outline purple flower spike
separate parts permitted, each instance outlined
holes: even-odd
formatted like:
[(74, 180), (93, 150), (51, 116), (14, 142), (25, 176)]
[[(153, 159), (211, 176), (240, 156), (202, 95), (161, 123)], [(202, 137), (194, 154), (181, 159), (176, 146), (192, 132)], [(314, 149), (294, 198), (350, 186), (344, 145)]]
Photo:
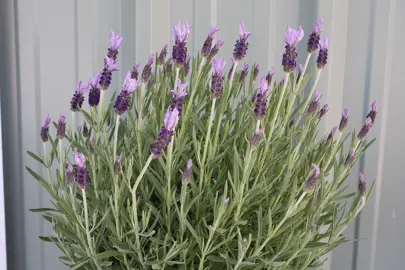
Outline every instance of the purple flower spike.
[(65, 116), (61, 114), (59, 120), (58, 119), (57, 132), (57, 137), (61, 140), (65, 137), (66, 131), (66, 118)]
[(105, 56), (105, 66), (109, 72), (115, 71), (119, 71), (120, 70), (119, 63), (120, 62), (117, 62), (111, 58), (110, 58), (107, 56)]
[(187, 55), (186, 61), (185, 62), (183, 66), (185, 76), (187, 76), (190, 70), (190, 55)]
[(253, 70), (253, 80), (256, 80), (260, 72), (260, 65), (258, 64), (256, 64)]
[(319, 48), (320, 48), (317, 60), (317, 65), (318, 69), (322, 69), (326, 66), (328, 57), (328, 46), (329, 40), (328, 42), (328, 37), (325, 36), (323, 41), (319, 41)]
[(190, 182), (193, 175), (192, 170), (192, 166), (193, 164), (191, 158), (187, 163), (186, 167), (183, 172), (182, 179), (182, 184), (188, 185), (187, 184)]
[(142, 72), (142, 76), (141, 77), (143, 82), (146, 83), (149, 81), (152, 70), (152, 66), (154, 61), (155, 55), (153, 54), (148, 58), (148, 62), (145, 65)]
[(341, 120), (339, 126), (340, 133), (341, 132), (343, 132), (346, 127), (347, 127), (349, 114), (349, 110), (348, 108), (344, 108)]
[(99, 83), (100, 85), (102, 90), (107, 90), (110, 84), (111, 84), (112, 74), (113, 71), (118, 71), (119, 69), (119, 63), (114, 60), (113, 58), (109, 58), (108, 56), (105, 56), (105, 65), (100, 78)]
[(131, 73), (131, 78), (134, 79), (138, 80), (139, 70), (140, 64), (135, 64), (133, 67), (133, 69)]
[(263, 133), (264, 135), (264, 128), (259, 129), (257, 132), (255, 132), (251, 141), (251, 147), (255, 147), (259, 146), (259, 143), (260, 145), (262, 138)]
[(165, 59), (167, 55), (167, 50), (168, 46), (166, 43), (165, 45), (162, 49), (159, 55), (158, 59), (158, 63), (159, 65), (163, 65), (165, 61)]
[(171, 141), (174, 134), (174, 130), (178, 122), (179, 118), (179, 113), (177, 109), (176, 108), (172, 110), (169, 108), (165, 115), (164, 124), (160, 131), (157, 139), (151, 144), (150, 149), (151, 152), (154, 158), (157, 158), (161, 156), (161, 155), (165, 150)]
[(66, 171), (66, 184), (68, 185), (72, 183), (73, 183), (74, 179), (74, 175), (73, 166), (70, 164), (69, 164)]
[(170, 57), (166, 63), (165, 67), (164, 70), (165, 68), (165, 73), (168, 74), (170, 74), (172, 72), (173, 64), (173, 59)]
[(216, 45), (213, 46), (211, 50), (210, 54), (208, 58), (211, 59), (214, 57), (215, 57), (219, 50), (222, 46), (224, 42), (223, 40), (218, 40)]
[(268, 85), (271, 86), (272, 86), (272, 80), (275, 72), (274, 71), (274, 67), (272, 67), (269, 71), (267, 75), (266, 76), (266, 80)]
[(242, 61), (245, 56), (248, 49), (248, 46), (249, 44), (247, 40), (250, 35), (252, 34), (251, 32), (247, 32), (244, 24), (241, 22), (239, 26), (239, 38), (236, 42), (233, 55), (236, 61)]
[(320, 104), (320, 99), (321, 95), (319, 91), (316, 91), (314, 95), (314, 97), (310, 104), (309, 104), (307, 112), (310, 114), (314, 114), (318, 111)]
[(328, 110), (328, 104), (325, 104), (321, 109), (319, 112), (319, 116), (318, 117), (320, 121), (327, 112)]
[(117, 176), (118, 175), (121, 169), (121, 161), (122, 157), (121, 156), (118, 156), (117, 155), (116, 160), (114, 164), (114, 172)]
[(131, 100), (131, 96), (130, 95), (135, 92), (140, 85), (140, 84), (141, 83), (136, 80), (131, 78), (131, 72), (127, 72), (124, 82), (123, 87), (123, 89), (119, 95), (117, 97), (114, 106), (116, 113), (120, 115), (127, 111), (129, 104)]
[(307, 52), (309, 53), (313, 53), (317, 50), (320, 38), (321, 29), (323, 22), (322, 18), (320, 18), (316, 23), (315, 27), (313, 31), (310, 35), (308, 39), (307, 46)]
[(296, 60), (297, 56), (296, 49), (295, 47), (298, 42), (301, 41), (304, 35), (304, 31), (300, 25), (298, 30), (296, 30), (292, 28), (288, 25), (285, 36), (285, 40), (286, 44), (285, 49), (286, 49), (284, 54), (283, 55), (282, 60), (283, 70), (288, 73), (294, 71), (294, 70), (296, 66)]
[(86, 167), (86, 160), (85, 156), (81, 153), (75, 152), (73, 152), (74, 157), (77, 165), (76, 170), (76, 181), (80, 188), (85, 189), (90, 182), (90, 176), (88, 171)]
[(372, 124), (374, 124), (377, 114), (377, 101), (374, 101), (371, 106), (371, 109), (369, 113), (368, 113), (366, 117), (368, 117), (372, 120)]
[(244, 66), (244, 67), (241, 73), (240, 77), (240, 81), (243, 82), (245, 79), (248, 73), (249, 65), (245, 63)]
[(358, 136), (357, 136), (359, 140), (364, 140), (366, 137), (369, 131), (372, 126), (372, 119), (369, 117), (367, 117), (364, 125), (358, 134)]
[(345, 161), (345, 165), (344, 163), (345, 166), (349, 166), (353, 164), (355, 156), (355, 154), (354, 150), (350, 150), (348, 155)]
[(115, 61), (118, 54), (118, 50), (121, 46), (124, 40), (125, 39), (112, 31), (111, 33), (110, 42), (110, 46), (108, 49), (108, 57), (113, 59)]
[(312, 192), (314, 190), (319, 178), (320, 172), (320, 168), (316, 164), (312, 164), (313, 170), (314, 170), (312, 174), (308, 179), (306, 182), (306, 188), (308, 192)]
[(98, 105), (100, 101), (100, 86), (99, 82), (102, 74), (101, 72), (94, 77), (90, 76), (90, 79), (88, 84), (90, 89), (88, 98), (89, 106), (94, 107), (98, 106)]
[(367, 192), (367, 186), (364, 174), (362, 173), (360, 173), (358, 187), (359, 192), (361, 196), (365, 196)]
[(188, 36), (191, 32), (191, 28), (186, 20), (182, 26), (182, 24), (180, 20), (178, 24), (178, 25), (173, 27), (173, 40), (175, 44), (174, 44), (172, 52), (172, 57), (175, 63), (180, 66), (184, 64), (186, 60), (187, 54), (187, 38)]
[(176, 90), (172, 90), (170, 91), (173, 95), (173, 96), (171, 100), (171, 104), (170, 109), (172, 110), (177, 109), (179, 113), (179, 116), (181, 116), (182, 112), (182, 107), (184, 98), (187, 94), (187, 91), (186, 93), (185, 89), (188, 85), (188, 83), (186, 82), (182, 84), (180, 80), (178, 78), (177, 83), (177, 88)]
[(209, 34), (204, 42), (203, 46), (202, 47), (202, 51), (201, 49), (202, 56), (207, 58), (210, 56), (212, 48), (212, 42), (214, 38), (216, 33), (220, 30), (219, 28), (215, 28), (215, 27), (211, 25), (211, 29), (209, 33)]
[(327, 144), (330, 143), (333, 139), (333, 137), (337, 130), (338, 126), (334, 126), (330, 132), (327, 138), (326, 144), (327, 142)]
[(77, 89), (74, 94), (70, 103), (71, 105), (71, 110), (74, 112), (79, 111), (81, 108), (84, 100), (84, 96), (83, 94), (88, 91), (89, 85), (82, 85), (82, 81), (81, 80), (78, 84)]
[(220, 60), (212, 59), (212, 66), (213, 72), (211, 86), (211, 91), (214, 96), (214, 98), (218, 98), (222, 95), (223, 89), (223, 73), (226, 63), (225, 59), (222, 57), (218, 59)]
[(265, 77), (262, 77), (260, 81), (259, 88), (257, 92), (256, 96), (254, 100), (255, 104), (254, 112), (257, 118), (259, 119), (263, 119), (266, 115), (267, 111), (268, 97), (271, 90), (271, 87), (268, 86), (267, 81)]
[(51, 122), (51, 118), (50, 118), (49, 114), (48, 114), (41, 129), (40, 136), (42, 141), (44, 142), (48, 141), (49, 135), (48, 136), (49, 130), (49, 126)]

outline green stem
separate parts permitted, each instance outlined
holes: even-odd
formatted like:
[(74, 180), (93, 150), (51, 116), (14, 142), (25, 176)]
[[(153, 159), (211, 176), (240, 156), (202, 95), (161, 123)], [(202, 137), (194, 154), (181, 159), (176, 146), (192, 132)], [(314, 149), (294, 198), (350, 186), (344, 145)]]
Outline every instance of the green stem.
[(173, 151), (174, 137), (171, 142), (169, 144), (167, 154), (167, 163), (166, 163), (168, 175), (166, 176), (168, 177), (167, 182), (167, 196), (166, 200), (167, 204), (167, 223), (168, 231), (170, 234), (171, 228), (171, 196), (172, 198), (171, 189), (171, 178), (172, 170), (171, 172), (172, 166), (173, 155)]
[(116, 158), (117, 147), (118, 139), (118, 132), (120, 119), (120, 115), (118, 113), (117, 115), (115, 129), (114, 134), (114, 138), (113, 155), (113, 162), (115, 162)]
[(61, 181), (60, 185), (63, 186), (64, 172), (64, 155), (63, 146), (63, 142), (61, 139), (59, 142), (59, 156), (60, 172), (60, 177)]
[(131, 191), (131, 192), (135, 192), (136, 191), (139, 184), (142, 179), (143, 176), (146, 172), (153, 158), (153, 155), (150, 155), (144, 166), (142, 170), (138, 176)]
[(96, 173), (96, 166), (95, 155), (93, 155), (91, 156), (92, 160), (92, 168), (93, 178), (92, 180), (94, 184), (94, 190), (97, 200), (99, 197), (97, 184)]
[(72, 120), (71, 135), (71, 140), (74, 141), (75, 125), (75, 113), (76, 112), (72, 111)]
[(255, 132), (259, 132), (258, 131), (260, 128), (261, 121), (259, 120), (257, 120)]
[(144, 83), (142, 83), (141, 87), (138, 92), (137, 95), (138, 110), (137, 129), (137, 138), (138, 156), (139, 162), (142, 162), (142, 142), (141, 133), (142, 129), (143, 111), (143, 93), (146, 86), (146, 84)]
[(99, 109), (99, 117), (98, 115), (99, 121), (100, 126), (103, 120), (103, 116), (104, 104), (105, 94), (106, 90), (101, 90), (100, 96)]
[(208, 119), (208, 127), (206, 135), (206, 139), (204, 147), (202, 159), (201, 164), (200, 176), (199, 189), (201, 193), (202, 187), (204, 176), (204, 170), (208, 147), (210, 139), (211, 134), (212, 124), (214, 116), (215, 108), (216, 98), (213, 98), (212, 103), (210, 115)]

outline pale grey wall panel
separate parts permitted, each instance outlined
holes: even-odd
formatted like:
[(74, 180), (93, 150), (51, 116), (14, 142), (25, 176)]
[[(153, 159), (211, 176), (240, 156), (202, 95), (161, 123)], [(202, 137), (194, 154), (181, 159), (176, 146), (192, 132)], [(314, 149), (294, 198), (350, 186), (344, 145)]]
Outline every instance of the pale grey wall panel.
[[(402, 192), (405, 187), (403, 183), (405, 151), (403, 136), (404, 125), (399, 118), (403, 113), (405, 79), (402, 73), (405, 54), (402, 50), (403, 38), (399, 34), (405, 27), (405, 2), (397, 0), (310, 0), (306, 1), (288, 0), (206, 0), (124, 0), (120, 1), (98, 0), (2, 0), (0, 6), (1, 20), (11, 27), (1, 29), (7, 38), (0, 43), (6, 54), (0, 66), (11, 67), (1, 74), (1, 79), (3, 143), (5, 156), (5, 179), (9, 260), (10, 270), (45, 270), (64, 269), (56, 257), (59, 253), (54, 246), (40, 242), (38, 235), (52, 233), (49, 224), (45, 224), (37, 213), (29, 213), (28, 208), (49, 205), (49, 197), (23, 169), (23, 164), (40, 169), (26, 154), (24, 150), (43, 151), (38, 135), (44, 116), (49, 112), (55, 120), (62, 110), (70, 121), (69, 102), (78, 80), (88, 81), (89, 76), (101, 71), (109, 43), (110, 30), (114, 30), (126, 38), (118, 57), (122, 70), (114, 74), (112, 88), (120, 89), (126, 71), (131, 69), (134, 63), (140, 63), (142, 68), (150, 54), (160, 51), (164, 44), (169, 44), (169, 55), (172, 43), (172, 26), (179, 20), (188, 20), (193, 27), (188, 47), (191, 53), (199, 52), (211, 24), (221, 28), (218, 37), (226, 41), (220, 53), (229, 63), (238, 34), (238, 25), (242, 20), (252, 35), (246, 61), (260, 63), (262, 76), (270, 67), (275, 66), (277, 81), (283, 77), (280, 64), (284, 46), (284, 32), (288, 23), (295, 28), (302, 23), (307, 37), (318, 17), (324, 17), (323, 33), (331, 37), (329, 64), (322, 74), (318, 87), (322, 94), (322, 103), (329, 103), (330, 110), (320, 125), (320, 134), (328, 132), (340, 119), (343, 107), (350, 107), (349, 129), (360, 129), (369, 106), (374, 99), (378, 99), (380, 106), (378, 119), (369, 136), (379, 138), (349, 178), (355, 190), (359, 171), (365, 171), (369, 183), (376, 177), (376, 188), (359, 221), (345, 232), (346, 237), (370, 238), (357, 244), (346, 244), (332, 253), (326, 269), (341, 270), (354, 270), (405, 269), (405, 258), (401, 253), (405, 248), (405, 216)], [(298, 62), (303, 63), (306, 57), (304, 41), (299, 46)], [(316, 55), (310, 60), (313, 68)], [(19, 257), (14, 253), (20, 248)], [(12, 198), (21, 198), (18, 203)]]

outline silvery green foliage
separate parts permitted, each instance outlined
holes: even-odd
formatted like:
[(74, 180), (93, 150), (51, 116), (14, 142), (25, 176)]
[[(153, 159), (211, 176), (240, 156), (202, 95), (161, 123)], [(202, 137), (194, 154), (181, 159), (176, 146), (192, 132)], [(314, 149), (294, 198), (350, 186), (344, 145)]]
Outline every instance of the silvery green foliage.
[[(64, 254), (59, 260), (73, 269), (305, 269), (322, 265), (321, 257), (347, 240), (341, 235), (345, 228), (353, 221), (367, 201), (371, 189), (366, 194), (364, 175), (361, 179), (361, 192), (350, 193), (346, 180), (351, 170), (369, 145), (358, 140), (354, 132), (334, 131), (322, 137), (318, 135), (319, 113), (307, 113), (312, 94), (305, 96), (303, 90), (306, 86), (314, 90), (315, 86), (307, 85), (311, 75), (302, 71), (297, 81), (297, 72), (286, 73), (284, 83), (272, 82), (267, 111), (261, 118), (257, 119), (254, 112), (255, 98), (259, 85), (252, 72), (250, 78), (240, 79), (242, 70), (236, 61), (234, 77), (223, 81), (223, 93), (217, 100), (211, 92), (212, 72), (211, 59), (199, 56), (192, 58), (188, 78), (180, 65), (170, 67), (172, 60), (158, 59), (150, 74), (149, 82), (144, 82), (132, 96), (126, 96), (130, 103), (127, 112), (118, 115), (114, 107), (116, 92), (110, 101), (91, 109), (85, 106), (75, 109), (87, 122), (86, 130), (67, 124), (65, 138), (59, 141), (55, 128), (46, 129), (42, 135), (48, 139), (44, 143), (45, 152), (41, 154), (28, 153), (49, 172), (45, 176), (26, 168), (52, 197), (52, 208), (31, 209), (39, 213), (53, 226), (55, 233), (51, 236), (39, 236), (42, 240), (55, 243)], [(151, 155), (150, 145), (161, 147), (155, 140), (160, 136), (162, 140), (170, 139), (164, 114), (170, 107), (183, 109), (170, 143), (160, 156)], [(82, 179), (82, 175), (90, 176), (90, 183)], [(345, 162), (350, 152), (353, 161)], [(77, 185), (79, 175), (84, 183)], [(177, 91), (175, 84), (184, 88)]]

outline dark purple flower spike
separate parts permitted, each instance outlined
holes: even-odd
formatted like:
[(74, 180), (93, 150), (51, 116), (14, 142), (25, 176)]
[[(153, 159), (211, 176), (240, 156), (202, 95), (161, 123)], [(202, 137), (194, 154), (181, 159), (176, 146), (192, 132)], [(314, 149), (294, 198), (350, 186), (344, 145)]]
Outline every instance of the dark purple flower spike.
[(49, 137), (49, 126), (51, 122), (51, 118), (50, 118), (49, 114), (48, 114), (44, 121), (44, 123), (41, 129), (40, 136), (42, 141), (44, 142), (48, 141)]
[(193, 176), (192, 167), (193, 164), (191, 159), (189, 160), (188, 161), (186, 167), (183, 172), (182, 179), (182, 183), (187, 185), (191, 180), (192, 176)]
[(173, 38), (174, 44), (172, 52), (172, 56), (173, 60), (177, 65), (181, 66), (185, 63), (187, 55), (187, 38), (191, 32), (191, 28), (187, 21), (185, 21), (183, 25), (180, 20), (178, 24), (179, 25), (174, 26), (173, 29)]
[(362, 173), (360, 173), (358, 185), (358, 189), (361, 196), (365, 196), (367, 192), (367, 185), (364, 174)]
[(333, 139), (333, 137), (337, 130), (338, 126), (334, 126), (330, 132), (327, 138), (327, 141), (325, 142), (330, 143)]
[(88, 98), (89, 106), (92, 107), (97, 107), (100, 101), (100, 86), (99, 82), (102, 74), (101, 72), (94, 77), (90, 76), (90, 79), (88, 83), (89, 87), (89, 94)]
[(111, 33), (110, 42), (110, 46), (108, 49), (108, 57), (115, 61), (118, 54), (118, 50), (121, 46), (124, 40), (125, 39), (112, 31)]
[(271, 91), (271, 87), (268, 86), (267, 82), (265, 77), (262, 77), (260, 81), (259, 87), (255, 98), (255, 105), (254, 112), (256, 116), (258, 119), (262, 119), (266, 116), (267, 110), (267, 106), (268, 102), (269, 94)]
[(57, 136), (59, 140), (61, 140), (65, 137), (66, 133), (66, 117), (64, 115), (60, 115), (58, 122), (57, 129)]
[(164, 152), (171, 141), (174, 134), (174, 130), (177, 125), (179, 118), (179, 113), (177, 109), (176, 108), (172, 110), (169, 108), (165, 114), (164, 125), (161, 129), (158, 135), (158, 138), (151, 144), (150, 149), (151, 152), (154, 158), (157, 158), (161, 156), (163, 152)]
[(344, 108), (341, 120), (339, 126), (339, 131), (342, 132), (343, 132), (346, 127), (347, 127), (349, 114), (349, 110), (348, 108)]
[(187, 91), (186, 93), (185, 89), (188, 85), (188, 83), (186, 82), (182, 84), (180, 80), (179, 78), (177, 81), (177, 89), (169, 91), (173, 94), (171, 101), (170, 109), (172, 110), (177, 109), (180, 117), (182, 113), (182, 107), (184, 99), (184, 98), (187, 94)]
[(119, 63), (114, 60), (113, 58), (109, 58), (108, 56), (105, 56), (105, 65), (100, 77), (99, 82), (100, 85), (102, 90), (107, 90), (110, 84), (111, 84), (112, 74), (113, 71), (117, 71), (121, 68), (119, 68)]
[(233, 55), (234, 59), (238, 62), (244, 59), (245, 56), (247, 52), (249, 43), (248, 42), (247, 40), (250, 35), (252, 34), (251, 32), (247, 32), (245, 26), (243, 22), (241, 22), (239, 26), (239, 38), (236, 42)]
[(275, 71), (274, 73), (274, 67), (272, 67), (269, 71), (267, 75), (266, 74), (266, 79), (268, 86), (272, 86), (272, 82)]
[(74, 152), (73, 153), (77, 167), (76, 165), (76, 181), (79, 186), (81, 189), (85, 189), (90, 182), (90, 175), (88, 170), (86, 167), (86, 160), (85, 156), (82, 153)]
[(317, 65), (318, 69), (322, 69), (326, 66), (328, 57), (328, 46), (329, 40), (328, 42), (328, 37), (325, 36), (323, 41), (319, 41), (319, 48), (320, 48), (317, 60)]
[(308, 192), (312, 192), (315, 188), (319, 178), (320, 173), (320, 169), (316, 164), (312, 164), (312, 166), (314, 170), (311, 176), (307, 179), (306, 184), (306, 188)]
[(216, 55), (219, 51), (219, 50), (222, 46), (224, 43), (224, 41), (222, 40), (218, 40), (216, 44), (212, 47), (210, 54), (208, 58), (211, 59), (216, 56)]
[(359, 140), (364, 140), (366, 138), (369, 131), (372, 126), (373, 122), (372, 124), (372, 119), (369, 117), (367, 117), (365, 123), (362, 128), (358, 134), (358, 136), (357, 136)]
[(283, 70), (288, 73), (294, 71), (296, 67), (296, 60), (297, 56), (296, 49), (296, 44), (300, 41), (301, 41), (304, 35), (304, 31), (300, 25), (298, 30), (296, 30), (292, 28), (288, 25), (285, 35), (285, 40), (286, 44), (285, 49), (285, 53), (283, 54), (282, 61)]
[(256, 80), (260, 72), (260, 65), (258, 64), (256, 64), (253, 70), (253, 80)]
[(159, 65), (163, 65), (165, 63), (165, 59), (167, 55), (168, 50), (167, 52), (168, 45), (166, 43), (165, 45), (162, 49), (159, 55), (158, 59), (158, 63)]
[(149, 81), (152, 70), (152, 66), (154, 61), (155, 55), (152, 54), (148, 59), (148, 61), (145, 65), (143, 69), (141, 79), (142, 77), (142, 82), (147, 83)]
[(368, 113), (366, 117), (369, 117), (372, 121), (372, 125), (374, 124), (377, 114), (377, 103), (378, 102), (374, 101), (371, 106), (371, 109), (369, 113)]
[(140, 82), (134, 79), (131, 79), (131, 72), (127, 72), (127, 74), (124, 81), (123, 88), (121, 92), (117, 97), (114, 105), (115, 111), (116, 113), (120, 115), (127, 111), (129, 107), (131, 99), (131, 94), (135, 92), (138, 88), (140, 86)]
[(245, 80), (248, 73), (249, 65), (245, 63), (244, 66), (244, 67), (241, 73), (240, 77), (240, 81), (243, 82)]
[(318, 117), (320, 121), (326, 114), (328, 110), (328, 104), (325, 104), (321, 109), (319, 112), (319, 116)]
[(345, 166), (349, 166), (353, 164), (355, 156), (355, 154), (354, 150), (350, 150), (348, 155), (346, 159), (344, 164)]
[(207, 58), (210, 56), (212, 48), (212, 44), (214, 37), (215, 39), (215, 34), (220, 30), (219, 28), (215, 28), (215, 27), (211, 25), (211, 28), (209, 33), (205, 41), (204, 42), (203, 47), (202, 45), (201, 53), (203, 57)]
[(318, 91), (316, 91), (314, 95), (313, 99), (308, 106), (307, 112), (310, 114), (314, 114), (318, 111), (320, 104), (321, 93)]
[(218, 98), (222, 95), (223, 89), (223, 73), (226, 63), (225, 59), (222, 57), (217, 60), (216, 58), (212, 59), (212, 66), (213, 72), (211, 86), (211, 91), (214, 97), (214, 98)]
[(313, 31), (310, 35), (308, 39), (307, 46), (307, 52), (312, 54), (313, 53), (317, 50), (320, 39), (321, 28), (323, 23), (323, 21), (321, 17), (316, 23), (315, 27)]
[(70, 103), (71, 105), (71, 110), (74, 112), (78, 111), (81, 109), (84, 99), (84, 93), (88, 91), (89, 86), (87, 85), (82, 85), (82, 81), (81, 80), (78, 84), (77, 89), (74, 94)]
[(138, 80), (139, 70), (140, 64), (134, 64), (133, 69), (131, 73), (131, 79), (135, 79)]

